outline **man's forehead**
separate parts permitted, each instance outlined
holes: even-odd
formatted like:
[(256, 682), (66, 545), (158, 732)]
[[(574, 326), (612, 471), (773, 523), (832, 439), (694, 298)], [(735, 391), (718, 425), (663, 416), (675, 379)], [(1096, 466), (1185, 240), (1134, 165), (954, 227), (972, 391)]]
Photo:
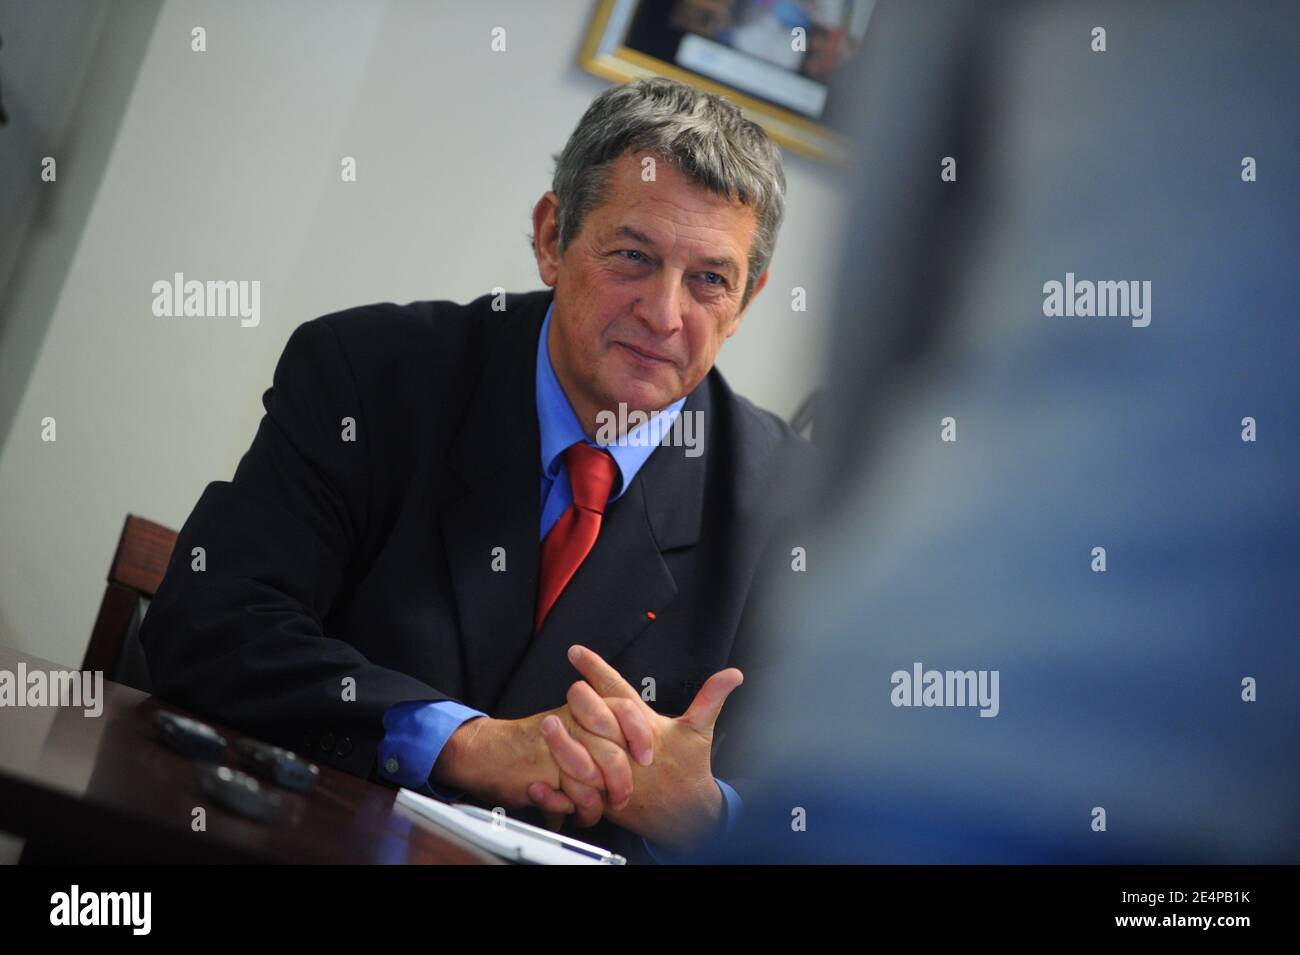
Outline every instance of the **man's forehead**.
[(614, 179), (618, 187), (632, 192), (644, 186), (667, 185), (693, 192), (713, 203), (730, 204), (739, 210), (749, 208), (740, 202), (739, 198), (734, 194), (728, 199), (710, 190), (681, 170), (675, 162), (651, 152), (633, 153), (629, 151), (624, 153), (614, 165)]

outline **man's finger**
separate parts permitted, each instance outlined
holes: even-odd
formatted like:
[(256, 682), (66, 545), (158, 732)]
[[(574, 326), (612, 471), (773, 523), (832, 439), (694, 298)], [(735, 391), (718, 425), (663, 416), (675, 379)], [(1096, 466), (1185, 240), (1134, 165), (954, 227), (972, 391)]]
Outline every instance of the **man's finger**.
[(621, 809), (629, 802), (633, 791), (633, 781), (628, 754), (624, 749), (605, 739), (590, 733), (580, 727), (575, 730), (576, 738), (580, 744), (585, 746), (600, 770), (604, 783), (603, 787), (607, 804), (613, 809)]
[[(571, 730), (562, 726), (561, 732), (545, 734), (546, 742), (561, 772), (584, 784), (583, 789), (575, 790), (566, 784), (565, 790), (578, 806), (579, 818), (583, 817), (584, 808), (590, 813), (592, 800), (588, 798), (587, 787), (605, 791), (601, 801), (616, 809), (625, 808), (633, 792), (631, 766), (626, 751), (619, 746), (578, 726)], [(596, 778), (578, 777), (566, 767), (583, 765), (588, 760), (596, 767)], [(587, 760), (581, 760), (572, 748), (580, 749)]]
[(655, 736), (652, 722), (658, 715), (641, 700), (634, 701), (621, 697), (612, 697), (604, 700), (615, 716), (635, 758), (645, 767), (653, 764)]
[(679, 719), (689, 724), (700, 732), (711, 732), (723, 705), (730, 693), (743, 682), (743, 674), (739, 669), (731, 667), (712, 675), (698, 692), (685, 713)]
[(602, 698), (586, 681), (577, 681), (570, 687), (567, 697), (569, 709), (575, 720), (585, 729), (612, 742), (621, 747), (626, 746), (639, 764), (650, 766), (653, 760), (653, 734), (650, 723), (642, 708), (622, 697)]
[(570, 799), (565, 795), (552, 789), (544, 783), (532, 783), (527, 789), (527, 793), (531, 801), (541, 812), (547, 828), (558, 829), (563, 821), (563, 816), (574, 812), (576, 808)]
[(589, 827), (595, 825), (603, 816), (605, 809), (605, 801), (600, 792), (561, 772), (560, 786), (576, 805), (576, 825), (580, 827)]
[[(576, 824), (580, 827), (588, 827), (594, 825), (603, 816), (603, 803), (595, 791), (562, 774), (561, 785), (594, 794), (596, 798), (591, 808), (578, 807)], [(536, 804), (540, 800), (533, 796), (533, 787), (538, 788), (541, 801), (548, 802), (566, 798), (563, 794), (544, 783), (536, 783), (529, 787), (529, 794)], [(543, 812), (542, 815), (548, 828), (556, 831), (562, 824), (564, 818), (560, 817), (556, 825), (551, 824), (554, 819), (553, 815)]]
[(603, 698), (598, 695), (585, 681), (580, 680), (571, 685), (566, 697), (569, 710), (574, 719), (585, 729), (621, 746), (627, 742), (616, 717)]
[(600, 697), (620, 697), (634, 700), (644, 705), (639, 693), (624, 679), (620, 673), (593, 651), (579, 645), (572, 645), (568, 651), (568, 658), (573, 666), (583, 675)]
[(544, 739), (557, 765), (562, 771), (591, 787), (603, 786), (603, 775), (585, 746), (574, 740), (561, 720), (551, 713), (542, 721), (541, 728)]

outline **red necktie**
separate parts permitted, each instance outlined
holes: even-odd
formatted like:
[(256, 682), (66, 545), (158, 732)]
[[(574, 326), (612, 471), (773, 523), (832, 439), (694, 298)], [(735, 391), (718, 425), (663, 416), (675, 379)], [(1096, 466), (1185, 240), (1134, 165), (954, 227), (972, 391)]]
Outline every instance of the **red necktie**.
[(541, 572), (534, 633), (538, 633), (544, 621), (557, 599), (595, 544), (606, 505), (617, 473), (617, 464), (607, 451), (579, 442), (567, 448), (565, 460), (573, 495), (573, 502), (548, 532), (541, 545)]

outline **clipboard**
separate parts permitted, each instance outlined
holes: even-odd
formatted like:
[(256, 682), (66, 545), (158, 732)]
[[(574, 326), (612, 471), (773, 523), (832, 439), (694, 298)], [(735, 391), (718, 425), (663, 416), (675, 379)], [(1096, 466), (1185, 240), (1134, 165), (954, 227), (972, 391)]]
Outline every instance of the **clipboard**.
[(398, 810), (414, 816), (421, 821), (430, 822), (489, 852), (513, 862), (544, 865), (625, 865), (626, 858), (590, 844), (465, 803), (448, 803), (403, 787), (396, 797), (395, 806)]

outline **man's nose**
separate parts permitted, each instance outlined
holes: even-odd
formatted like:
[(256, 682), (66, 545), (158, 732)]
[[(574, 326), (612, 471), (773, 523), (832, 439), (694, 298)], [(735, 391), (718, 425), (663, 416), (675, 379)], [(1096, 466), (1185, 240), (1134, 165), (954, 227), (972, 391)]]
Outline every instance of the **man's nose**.
[(653, 287), (641, 301), (640, 316), (645, 323), (657, 336), (668, 337), (683, 328), (682, 311), (684, 303), (681, 273), (674, 273), (670, 270), (663, 270), (656, 278)]

